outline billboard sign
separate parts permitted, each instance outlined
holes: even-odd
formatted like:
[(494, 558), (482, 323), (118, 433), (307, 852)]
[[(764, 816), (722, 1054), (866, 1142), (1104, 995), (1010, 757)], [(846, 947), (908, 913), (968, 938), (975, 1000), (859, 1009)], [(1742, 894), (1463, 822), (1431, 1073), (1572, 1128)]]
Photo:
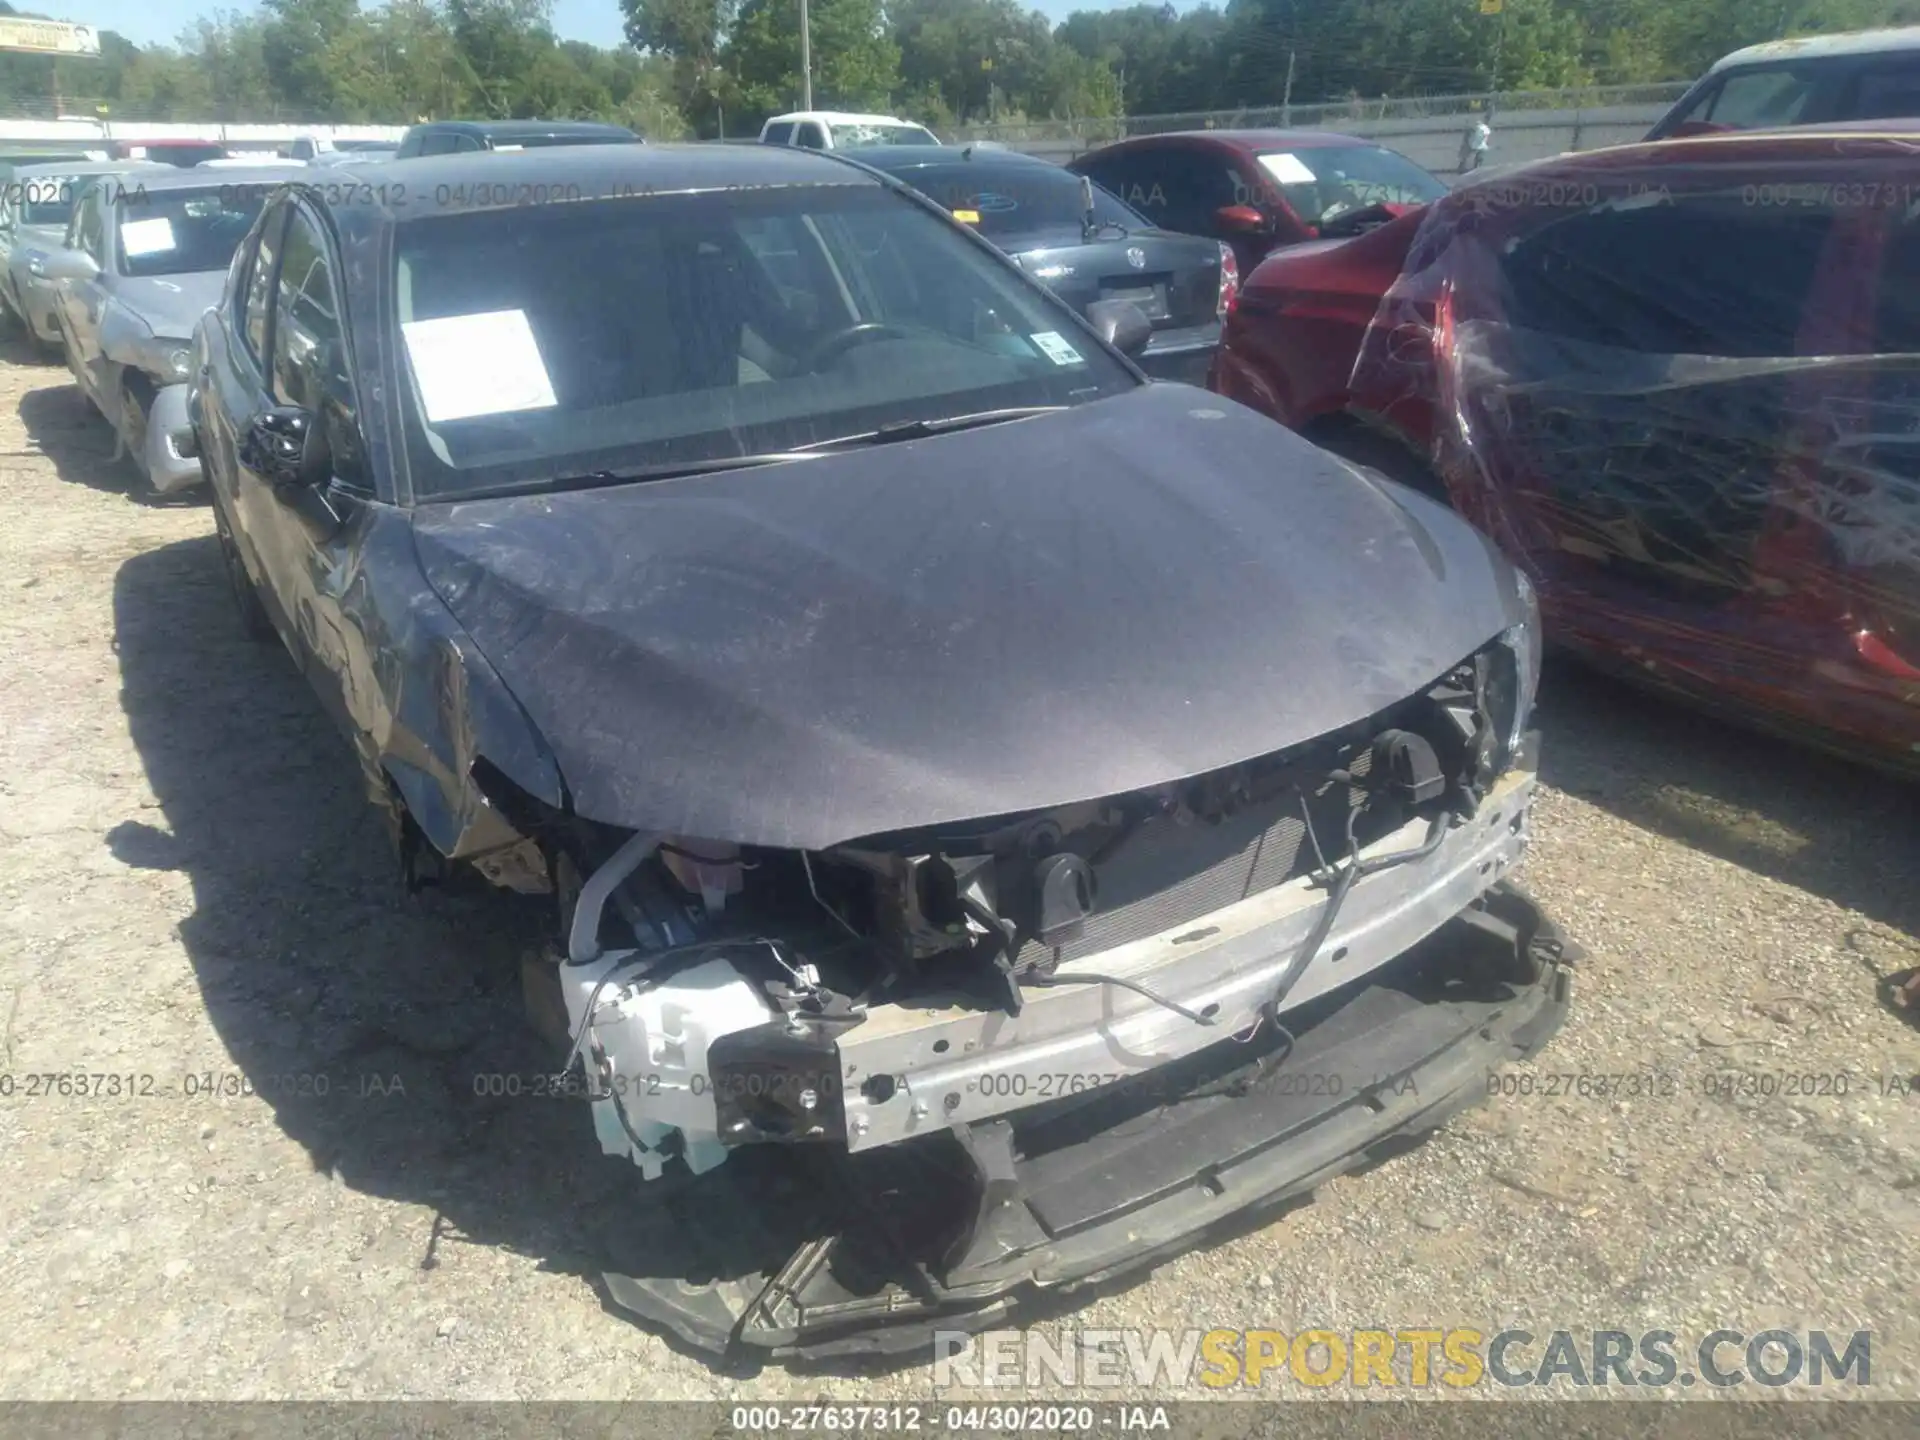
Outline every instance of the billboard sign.
[(0, 50), (74, 56), (98, 56), (100, 52), (99, 32), (97, 27), (13, 16), (0, 17)]

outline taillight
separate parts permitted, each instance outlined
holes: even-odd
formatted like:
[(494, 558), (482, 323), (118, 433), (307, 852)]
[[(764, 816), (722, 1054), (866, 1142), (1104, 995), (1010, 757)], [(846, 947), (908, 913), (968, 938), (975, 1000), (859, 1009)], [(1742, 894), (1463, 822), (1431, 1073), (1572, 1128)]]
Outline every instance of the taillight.
[(1236, 258), (1231, 247), (1223, 243), (1219, 247), (1220, 253), (1219, 282), (1217, 304), (1217, 315), (1223, 320), (1231, 314), (1236, 307), (1239, 296), (1240, 280)]

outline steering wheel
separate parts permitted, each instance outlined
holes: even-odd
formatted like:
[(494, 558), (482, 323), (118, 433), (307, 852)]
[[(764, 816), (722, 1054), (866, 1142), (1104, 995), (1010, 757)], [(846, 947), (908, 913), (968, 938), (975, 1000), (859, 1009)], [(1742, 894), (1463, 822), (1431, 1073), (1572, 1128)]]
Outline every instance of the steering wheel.
[(877, 340), (911, 338), (911, 332), (901, 326), (885, 322), (862, 322), (844, 327), (825, 336), (808, 348), (803, 360), (803, 369), (818, 370), (824, 365), (830, 363), (855, 346)]

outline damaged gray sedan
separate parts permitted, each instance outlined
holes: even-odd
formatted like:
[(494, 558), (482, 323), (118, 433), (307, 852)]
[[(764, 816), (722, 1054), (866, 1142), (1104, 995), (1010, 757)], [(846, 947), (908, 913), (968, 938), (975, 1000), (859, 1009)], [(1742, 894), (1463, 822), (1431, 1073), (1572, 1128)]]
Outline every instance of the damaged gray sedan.
[(154, 492), (167, 495), (198, 483), (201, 477), (186, 412), (189, 346), (194, 327), (221, 292), (236, 246), (247, 233), (267, 193), (296, 167), (233, 169), (209, 172), (155, 166), (130, 169), (86, 183), (74, 196), (64, 244), (31, 261), (32, 276), (52, 287), (51, 311), (69, 368), (82, 391), (116, 432), (116, 457), (129, 456)]
[(707, 1350), (809, 1355), (917, 1349), (939, 1329), (988, 1325), (1036, 1293), (1077, 1291), (1150, 1264), (1431, 1129), (1484, 1092), (1488, 1069), (1544, 1045), (1568, 1004), (1571, 948), (1507, 874), (1528, 844), (1539, 623), (1527, 584), (1481, 535), (1441, 508), (1202, 390), (1147, 382), (1127, 356), (1150, 332), (1124, 302), (1077, 315), (925, 199), (834, 156), (756, 147), (643, 146), (404, 160), (291, 185), (266, 207), (195, 342), (191, 407), (230, 577), (247, 629), (290, 648), (351, 740), (415, 883), (471, 866), (499, 886), (554, 896), (555, 952), (527, 987), (604, 1152), (634, 1167), (633, 1207), (605, 1280), (615, 1302)]

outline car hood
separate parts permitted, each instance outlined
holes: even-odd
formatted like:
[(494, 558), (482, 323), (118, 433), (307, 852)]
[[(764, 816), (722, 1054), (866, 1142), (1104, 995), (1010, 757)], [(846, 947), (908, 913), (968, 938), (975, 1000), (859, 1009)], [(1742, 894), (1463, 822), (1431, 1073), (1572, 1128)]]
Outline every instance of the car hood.
[(1187, 386), (1157, 385), (1054, 415), (783, 465), (590, 491), (426, 505), (413, 512), (416, 549), (426, 576), (550, 744), (577, 811), (600, 822), (752, 844), (816, 848), (876, 834), (1126, 793), (1256, 758), (1355, 722), (1418, 690), (1521, 616), (1510, 567), (1479, 534), (1436, 504), (1358, 471), (1244, 407)]
[(114, 298), (146, 323), (156, 336), (184, 339), (192, 335), (201, 316), (220, 302), (226, 274), (225, 270), (150, 277), (118, 277), (114, 283)]

